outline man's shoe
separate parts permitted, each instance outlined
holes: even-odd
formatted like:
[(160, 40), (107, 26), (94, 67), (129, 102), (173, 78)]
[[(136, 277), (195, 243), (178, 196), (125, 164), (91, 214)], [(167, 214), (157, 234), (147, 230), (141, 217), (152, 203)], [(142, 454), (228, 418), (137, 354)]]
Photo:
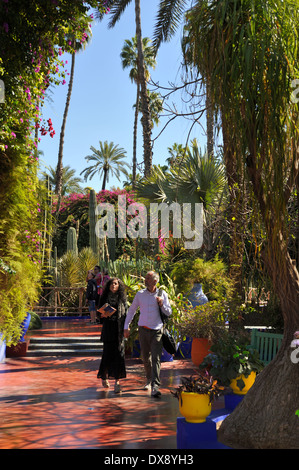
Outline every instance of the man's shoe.
[(161, 393), (158, 388), (154, 387), (153, 387), (151, 392), (151, 396), (157, 398), (161, 396)]
[(151, 382), (147, 382), (144, 386), (143, 389), (146, 390), (150, 390), (151, 386)]

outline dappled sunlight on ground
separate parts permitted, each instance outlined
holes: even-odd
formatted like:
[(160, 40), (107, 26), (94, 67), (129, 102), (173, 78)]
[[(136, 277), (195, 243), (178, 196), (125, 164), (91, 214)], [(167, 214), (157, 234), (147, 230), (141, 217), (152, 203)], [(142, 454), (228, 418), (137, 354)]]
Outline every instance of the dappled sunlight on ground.
[[(126, 359), (127, 369), (127, 378), (122, 381), (123, 392), (119, 395), (114, 394), (112, 381), (110, 389), (102, 389), (100, 380), (96, 377), (100, 361), (99, 357), (27, 357), (22, 358), (8, 358), (0, 366), (0, 449), (7, 449), (120, 449), (176, 449), (176, 418), (180, 416), (177, 401), (169, 391), (179, 384), (181, 376), (192, 374), (194, 367), (190, 360), (178, 360), (162, 363), (161, 374), (162, 385), (161, 389), (162, 395), (160, 399), (151, 398), (149, 391), (143, 391), (144, 379), (143, 366), (139, 358), (130, 358)], [(40, 329), (35, 335), (41, 335)]]

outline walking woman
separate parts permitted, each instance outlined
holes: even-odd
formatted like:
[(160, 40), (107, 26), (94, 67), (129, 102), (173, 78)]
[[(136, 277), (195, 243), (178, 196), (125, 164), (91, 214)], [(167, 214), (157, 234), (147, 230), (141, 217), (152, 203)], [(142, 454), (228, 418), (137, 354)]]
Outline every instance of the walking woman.
[(104, 345), (102, 358), (97, 376), (98, 378), (102, 379), (102, 386), (109, 389), (109, 379), (115, 379), (115, 384), (114, 389), (115, 393), (121, 393), (120, 379), (126, 378), (125, 359), (124, 324), (127, 311), (127, 306), (125, 288), (124, 283), (117, 278), (110, 278), (105, 286), (100, 301), (100, 306), (107, 304), (115, 309), (115, 312), (109, 316), (109, 313), (101, 313), (102, 332), (101, 339)]

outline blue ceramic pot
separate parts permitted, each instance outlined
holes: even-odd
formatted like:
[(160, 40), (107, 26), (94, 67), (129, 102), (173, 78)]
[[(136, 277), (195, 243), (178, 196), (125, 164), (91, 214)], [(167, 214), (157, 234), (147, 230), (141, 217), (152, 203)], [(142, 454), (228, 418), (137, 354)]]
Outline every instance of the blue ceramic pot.
[(28, 312), (27, 311), (27, 315), (21, 325), (22, 330), (21, 331), (21, 339), (20, 337), (19, 342), (23, 342), (25, 337), (25, 335), (29, 327), (31, 318), (31, 314)]
[(4, 362), (6, 355), (6, 342), (2, 339), (3, 335), (1, 333), (0, 335), (0, 363)]
[(173, 356), (170, 354), (163, 348), (162, 351), (161, 358), (161, 362), (169, 362), (173, 361)]

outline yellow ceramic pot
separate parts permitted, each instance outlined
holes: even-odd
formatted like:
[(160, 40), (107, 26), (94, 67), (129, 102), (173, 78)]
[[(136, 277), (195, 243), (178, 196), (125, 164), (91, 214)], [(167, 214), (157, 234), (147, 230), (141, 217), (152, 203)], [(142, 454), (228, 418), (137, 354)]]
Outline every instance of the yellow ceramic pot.
[(185, 418), (187, 422), (194, 423), (201, 423), (205, 422), (207, 417), (211, 412), (211, 404), (209, 401), (209, 396), (207, 395), (190, 392), (182, 392), (179, 401), (179, 408), (180, 412)]
[[(235, 394), (241, 395), (245, 395), (254, 383), (256, 376), (256, 372), (251, 372), (251, 373), (247, 378), (243, 375), (238, 376), (236, 379), (231, 380), (230, 385), (230, 386)], [(242, 378), (243, 382), (244, 380), (245, 385), (243, 389), (241, 391), (237, 384), (237, 381)]]

